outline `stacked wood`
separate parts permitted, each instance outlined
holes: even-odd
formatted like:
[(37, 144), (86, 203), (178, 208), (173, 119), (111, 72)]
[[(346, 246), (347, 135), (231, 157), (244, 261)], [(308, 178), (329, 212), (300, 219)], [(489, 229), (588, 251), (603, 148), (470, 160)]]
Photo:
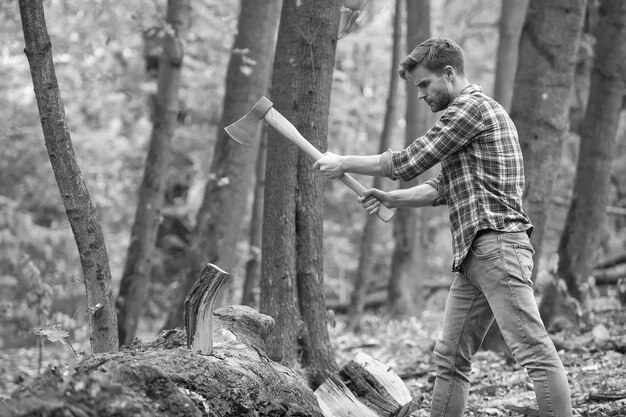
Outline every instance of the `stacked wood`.
[(398, 376), (379, 361), (360, 351), (356, 356), (341, 369), (338, 376), (329, 377), (315, 392), (324, 417), (348, 417), (353, 416), (376, 417), (404, 417), (409, 415), (415, 408), (411, 395), (407, 387)]
[[(198, 281), (187, 297), (185, 315), (188, 319), (188, 331), (178, 328), (164, 331), (153, 341), (145, 343), (138, 339), (119, 351), (88, 355), (75, 367), (49, 369), (43, 376), (5, 401), (0, 401), (0, 417), (53, 416), (145, 417), (152, 416), (238, 416), (245, 417), (274, 416), (323, 417), (322, 413), (313, 392), (302, 377), (294, 371), (269, 359), (265, 352), (265, 339), (274, 328), (274, 319), (245, 306), (226, 306), (211, 312), (212, 300), (228, 277), (226, 273), (214, 265), (207, 265)], [(212, 337), (206, 334), (210, 322), (213, 328)], [(195, 326), (191, 326), (193, 317), (197, 319)], [(206, 298), (202, 290), (211, 293)]]

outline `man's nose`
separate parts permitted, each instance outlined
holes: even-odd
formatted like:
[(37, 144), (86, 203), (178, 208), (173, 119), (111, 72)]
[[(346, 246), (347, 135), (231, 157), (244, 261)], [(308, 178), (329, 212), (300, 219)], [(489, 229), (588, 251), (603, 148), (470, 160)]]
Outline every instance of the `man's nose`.
[(420, 90), (419, 89), (417, 96), (418, 100), (421, 99), (425, 99), (426, 97), (426, 93)]

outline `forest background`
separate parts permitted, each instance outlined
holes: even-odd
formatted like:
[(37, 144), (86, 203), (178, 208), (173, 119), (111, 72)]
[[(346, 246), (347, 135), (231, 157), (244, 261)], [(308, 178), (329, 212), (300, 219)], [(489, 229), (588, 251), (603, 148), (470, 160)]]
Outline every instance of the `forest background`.
[[(139, 0), (134, 2), (49, 0), (44, 1), (59, 85), (81, 170), (98, 214), (108, 252), (114, 291), (120, 287), (152, 125), (153, 98), (157, 86), (155, 67), (164, 25), (165, 5), (158, 1)], [(1, 348), (16, 348), (35, 344), (32, 328), (56, 322), (69, 331), (76, 350), (89, 350), (89, 332), (79, 258), (44, 144), (24, 46), (17, 0), (0, 4), (0, 32), (3, 42), (0, 51), (0, 149), (0, 274)], [(226, 73), (239, 13), (238, 2), (194, 2), (191, 22), (186, 34), (178, 122), (171, 146), (172, 153), (157, 248), (151, 256), (151, 281), (138, 333), (142, 337), (152, 337), (164, 326), (181, 268), (180, 247), (185, 247), (200, 207), (219, 130)], [(366, 1), (359, 19), (345, 26), (337, 45), (329, 118), (328, 149), (340, 153), (377, 154), (385, 114), (389, 85), (394, 3), (386, 0)], [(348, 191), (331, 181), (325, 183), (324, 238), (324, 279), (327, 302), (340, 312), (349, 302), (357, 272), (366, 215)], [(465, 49), (468, 78), (493, 95), (501, 2), (493, 0), (431, 2), (431, 34), (453, 38)], [(574, 129), (565, 135), (545, 238), (535, 282), (539, 299), (557, 267), (557, 251), (572, 194), (580, 137)], [(434, 289), (408, 317), (441, 310), (450, 276), (450, 234), (446, 208), (428, 208), (419, 239), (425, 244), (419, 271)], [(614, 156), (608, 212), (595, 258), (600, 259), (622, 254), (626, 248), (626, 215), (626, 155), (624, 114), (622, 110)], [(243, 219), (231, 286), (224, 303), (240, 303), (247, 263), (252, 254), (248, 237), (250, 210)], [(371, 264), (377, 278), (377, 288), (384, 287), (390, 271), (394, 241), (391, 225), (379, 226)], [(391, 149), (403, 148), (405, 120), (400, 110), (392, 121)], [(576, 68), (584, 68), (593, 54), (594, 39), (583, 33)], [(579, 111), (578, 97), (589, 83), (584, 77), (577, 77), (571, 92), (572, 115)], [(603, 302), (618, 304), (617, 294), (602, 287)], [(397, 108), (405, 108), (404, 88), (398, 88)], [(387, 189), (397, 186), (390, 181), (382, 185)]]

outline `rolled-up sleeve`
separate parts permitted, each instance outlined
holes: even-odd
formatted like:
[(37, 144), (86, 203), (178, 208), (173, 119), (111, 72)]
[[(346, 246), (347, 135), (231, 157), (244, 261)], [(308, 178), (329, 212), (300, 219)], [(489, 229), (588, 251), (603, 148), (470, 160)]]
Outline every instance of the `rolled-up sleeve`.
[(380, 165), (382, 174), (387, 177), (393, 180), (397, 179), (393, 173), (392, 158), (392, 151), (390, 150), (385, 151), (380, 157)]
[(424, 182), (424, 184), (428, 184), (437, 190), (437, 196), (434, 202), (433, 201), (433, 206), (446, 205), (448, 204), (446, 196), (444, 180), (443, 171), (440, 171), (438, 175)]

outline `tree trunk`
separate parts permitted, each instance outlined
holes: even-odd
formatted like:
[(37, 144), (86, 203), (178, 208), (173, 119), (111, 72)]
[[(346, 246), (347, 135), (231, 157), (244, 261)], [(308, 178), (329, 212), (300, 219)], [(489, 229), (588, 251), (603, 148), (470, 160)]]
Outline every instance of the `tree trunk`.
[(143, 180), (139, 192), (139, 199), (135, 214), (127, 256), (116, 304), (118, 312), (119, 345), (130, 344), (135, 336), (140, 315), (147, 295), (150, 278), (150, 270), (163, 203), (170, 156), (170, 146), (176, 125), (179, 108), (179, 99), (178, 94), (181, 82), (181, 69), (184, 53), (182, 40), (189, 23), (191, 8), (190, 0), (168, 0), (166, 16), (166, 24), (171, 26), (172, 31), (167, 31), (163, 39), (163, 46), (160, 58), (157, 92), (153, 114), (153, 125), (147, 158), (145, 164)]
[(568, 99), (573, 79), (575, 62), (586, 4), (586, 0), (531, 0), (528, 7), (526, 22), (521, 35), (519, 56), (523, 56), (524, 60), (519, 60), (515, 81), (514, 93), (515, 99), (512, 105), (511, 116), (516, 125), (524, 157), (526, 181), (523, 204), (534, 226), (531, 241), (535, 249), (533, 279), (535, 279), (542, 251), (542, 243), (548, 220), (548, 216), (553, 189), (560, 162), (563, 139), (567, 131), (568, 119)]
[(51, 44), (46, 25), (42, 0), (19, 0), (19, 6), (25, 41), (25, 53), (28, 58), (46, 146), (54, 173), (78, 250), (84, 277), (90, 326), (91, 330), (90, 340), (93, 353), (118, 350), (117, 319), (114, 306), (111, 287), (111, 273), (104, 239), (95, 208), (90, 198), (87, 187), (81, 175), (66, 122), (65, 111), (60, 95), (51, 50)]
[[(387, 303), (390, 313), (395, 316), (409, 315), (416, 312), (422, 307), (421, 292), (418, 287), (425, 277), (425, 245), (421, 244), (422, 240), (418, 238), (424, 222), (420, 221), (424, 216), (431, 216), (427, 209), (418, 210), (406, 208), (400, 208), (394, 218), (393, 231), (395, 245), (391, 262), (391, 274), (388, 287), (388, 299)], [(406, 83), (406, 117), (405, 143), (407, 146), (427, 131), (434, 119), (431, 112), (424, 103), (419, 103), (417, 96), (418, 90), (410, 83)], [(407, 0), (407, 42), (406, 46), (408, 54), (420, 43), (430, 38), (430, 3), (425, 0)], [(425, 173), (418, 179), (407, 182), (400, 182), (400, 188), (409, 188), (418, 184), (421, 178), (433, 176), (434, 168)]]
[(242, 300), (242, 304), (257, 308), (259, 300), (258, 293), (261, 270), (261, 252), (262, 230), (263, 206), (265, 183), (268, 126), (265, 124), (261, 137), (261, 141), (256, 166), (256, 181), (249, 232), (249, 258), (246, 264), (246, 275), (243, 289)]
[[(374, 253), (374, 245), (378, 236), (378, 231), (380, 227), (380, 220), (375, 216), (367, 216), (361, 239), (361, 246), (359, 263), (350, 305), (348, 327), (353, 331), (360, 328), (360, 321), (364, 311), (365, 300), (370, 284), (376, 280), (374, 269), (375, 258)], [(392, 47), (389, 87), (387, 99), (385, 116), (379, 144), (379, 153), (385, 152), (390, 146), (393, 128), (396, 121), (398, 84), (398, 78), (397, 70), (399, 65), (402, 43), (401, 39), (402, 31), (402, 14), (403, 5), (402, 0), (396, 0), (393, 24)], [(383, 177), (374, 177), (373, 187), (380, 189), (383, 185)]]
[[(273, 128), (269, 131), (265, 206), (263, 224), (261, 300), (261, 311), (276, 318), (276, 330), (267, 342), (271, 357), (288, 366), (294, 366), (300, 360), (307, 372), (310, 386), (318, 385), (335, 366), (326, 326), (323, 279), (322, 216), (323, 193), (320, 179), (312, 170), (312, 160), (283, 138)], [(272, 81), (272, 97), (275, 106), (317, 149), (325, 150), (332, 75), (339, 19), (339, 3), (333, 0), (315, 2), (283, 2)]]
[(502, 0), (502, 9), (499, 24), (499, 40), (496, 63), (495, 80), (494, 99), (497, 101), (508, 111), (510, 110), (513, 97), (513, 88), (518, 60), (519, 42), (522, 29), (525, 19), (528, 0)]
[[(268, 131), (268, 139), (262, 236), (262, 272), (260, 284), (260, 312), (275, 317), (277, 327), (267, 341), (267, 350), (269, 357), (291, 368), (298, 363), (299, 339), (301, 335), (302, 321), (298, 310), (296, 279), (296, 230), (295, 226), (296, 212), (297, 162), (299, 149), (271, 127)], [(294, 70), (293, 66), (299, 53), (298, 37), (294, 34), (298, 29), (295, 20), (295, 6), (290, 0), (283, 2), (276, 48), (276, 52), (272, 74), (272, 91), (271, 96), (275, 108), (284, 113), (285, 117), (290, 118), (295, 112), (290, 108), (295, 101), (292, 96), (295, 92), (293, 77)]]
[[(274, 50), (281, 0), (262, 1), (242, 0), (238, 28), (227, 73), (222, 117), (214, 150), (210, 174), (205, 189), (203, 201), (197, 215), (196, 225), (192, 233), (190, 249), (188, 253), (188, 265), (165, 326), (169, 328), (182, 325), (180, 313), (176, 307), (182, 303), (185, 295), (191, 287), (202, 266), (207, 262), (218, 263), (226, 270), (232, 270), (236, 262), (236, 245), (240, 236), (242, 219), (246, 211), (260, 140), (251, 147), (243, 146), (232, 140), (223, 129), (248, 112), (267, 90)], [(226, 285), (225, 292), (229, 291), (230, 286)]]
[[(323, 213), (324, 203), (323, 182), (312, 167), (313, 161), (304, 153), (298, 153), (296, 207), (296, 277), (298, 302), (304, 325), (301, 349), (302, 353), (301, 364), (306, 370), (309, 385), (316, 388), (330, 373), (336, 370), (334, 354), (331, 348), (327, 325), (327, 313), (325, 303), (323, 260)], [(291, 80), (295, 85), (291, 104), (292, 120), (302, 134), (318, 149), (327, 149), (328, 121), (332, 79), (339, 26), (340, 6), (336, 0), (323, 0), (306, 6), (302, 5), (296, 13), (295, 20), (297, 32), (292, 32), (297, 45), (297, 69), (293, 70)]]
[[(508, 112), (511, 107), (513, 96), (513, 88), (518, 60), (519, 42), (529, 0), (502, 0), (502, 8), (499, 26), (499, 40), (496, 67), (494, 97)], [(483, 349), (504, 353), (505, 355), (510, 356), (510, 352), (496, 322), (494, 321), (487, 334), (482, 344)]]
[(580, 288), (592, 274), (594, 263), (598, 254), (599, 243), (603, 233), (609, 196), (612, 159), (616, 149), (616, 136), (626, 77), (626, 2), (618, 0), (603, 0), (600, 9), (600, 19), (596, 34), (595, 60), (592, 72), (588, 106), (581, 127), (581, 136), (578, 162), (572, 200), (558, 249), (559, 259), (557, 275), (565, 281), (569, 293), (584, 304), (585, 295)]

